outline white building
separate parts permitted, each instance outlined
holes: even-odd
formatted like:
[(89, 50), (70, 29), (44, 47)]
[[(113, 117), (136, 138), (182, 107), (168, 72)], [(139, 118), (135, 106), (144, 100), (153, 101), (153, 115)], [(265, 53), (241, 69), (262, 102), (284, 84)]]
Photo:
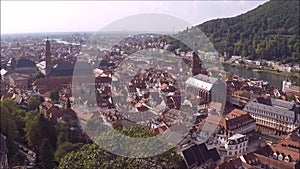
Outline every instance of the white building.
[(198, 74), (197, 76), (191, 77), (188, 78), (185, 83), (185, 90), (198, 97), (200, 102), (199, 105), (203, 105), (208, 104), (211, 102), (216, 102), (223, 103), (225, 102), (226, 94), (226, 85), (219, 79), (215, 77), (205, 75), (201, 74)]
[(266, 131), (270, 134), (272, 133), (276, 135), (280, 135), (289, 133), (296, 129), (299, 125), (300, 119), (299, 108), (295, 103), (278, 99), (270, 98), (266, 98), (260, 97), (248, 102), (243, 110), (246, 111), (256, 120), (256, 124), (259, 128), (258, 129), (262, 131)]
[(238, 134), (232, 135), (234, 136), (229, 137), (225, 145), (225, 148), (227, 151), (226, 155), (229, 156), (237, 156), (242, 154), (247, 151), (248, 145), (248, 137), (247, 139), (246, 135)]
[(256, 66), (261, 66), (261, 61), (254, 61)]
[(291, 81), (283, 81), (282, 84), (282, 91), (285, 92), (286, 92), (286, 90), (291, 88), (292, 84)]

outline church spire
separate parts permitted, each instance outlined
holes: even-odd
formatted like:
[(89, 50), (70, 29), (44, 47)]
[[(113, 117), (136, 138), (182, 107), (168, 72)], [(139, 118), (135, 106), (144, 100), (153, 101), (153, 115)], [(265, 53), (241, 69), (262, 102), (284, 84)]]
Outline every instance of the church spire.
[(69, 96), (67, 99), (66, 107), (67, 109), (71, 109), (71, 104)]
[(48, 38), (47, 36), (46, 45), (45, 59), (46, 63), (46, 77), (48, 77), (50, 73), (51, 69), (51, 64), (52, 66), (51, 59), (51, 54), (50, 47), (50, 43), (48, 39)]

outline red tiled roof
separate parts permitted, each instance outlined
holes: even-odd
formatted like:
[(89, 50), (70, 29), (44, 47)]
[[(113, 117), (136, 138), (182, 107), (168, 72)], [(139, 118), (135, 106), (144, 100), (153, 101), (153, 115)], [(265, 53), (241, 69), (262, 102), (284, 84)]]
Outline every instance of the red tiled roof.
[(298, 142), (299, 144), (300, 140), (300, 136), (298, 135), (296, 130), (294, 131), (288, 135), (285, 139), (292, 140), (290, 141)]
[(95, 114), (93, 113), (83, 113), (85, 112), (76, 111), (76, 113), (79, 119), (85, 121), (87, 121), (92, 118)]
[(206, 118), (199, 123), (199, 128), (201, 128), (205, 125), (210, 124), (214, 126), (219, 125), (223, 118), (219, 116), (215, 115), (208, 115)]
[(235, 109), (233, 110), (226, 115), (226, 117), (230, 119), (236, 117), (243, 115), (248, 114), (247, 112), (239, 109)]
[(238, 91), (234, 91), (233, 94), (237, 95), (241, 95), (245, 92), (242, 90), (236, 90)]
[(53, 106), (53, 104), (47, 101), (45, 101), (41, 104), (46, 107), (47, 111), (48, 110)]
[(61, 110), (56, 106), (54, 106), (50, 107), (47, 111), (47, 114), (50, 114), (50, 117), (54, 116), (52, 115), (57, 113)]
[(2, 96), (3, 99), (12, 98), (12, 97), (14, 94), (10, 92), (6, 93)]
[(237, 128), (238, 128), (239, 124), (244, 124), (246, 125), (250, 123), (255, 123), (255, 120), (246, 112), (242, 110), (236, 109), (235, 109), (230, 112), (230, 113), (226, 115), (226, 117), (221, 119), (220, 121), (220, 125), (221, 125), (227, 130), (233, 130)]
[(239, 157), (229, 161), (226, 161), (221, 164), (217, 167), (215, 168), (222, 169), (232, 169), (240, 167), (244, 167), (245, 169), (256, 168), (261, 168), (255, 166), (259, 166), (262, 164), (266, 165), (270, 167), (273, 167), (285, 169), (294, 169), (296, 163), (294, 162), (287, 162), (274, 159), (271, 157), (266, 157), (266, 156), (251, 152), (244, 155), (243, 156), (244, 160), (245, 159), (244, 163), (241, 159), (241, 157)]
[(283, 154), (284, 156), (288, 156), (290, 157), (290, 161), (295, 161), (300, 160), (300, 144), (299, 142), (295, 142), (290, 140), (283, 140), (279, 141), (280, 142), (274, 145), (270, 147), (272, 151), (272, 152), (276, 152), (278, 154)]
[(96, 80), (94, 77), (90, 76), (73, 76), (75, 77), (69, 76), (63, 76), (61, 77), (54, 77), (46, 79), (38, 79), (34, 81), (32, 85), (36, 87), (36, 90), (41, 91), (39, 92), (43, 93), (50, 90), (55, 88), (58, 89), (62, 87), (62, 85), (69, 84), (80, 84), (84, 83), (93, 82), (93, 84)]
[(262, 155), (256, 154), (254, 155), (259, 159), (262, 164), (266, 164), (266, 165), (275, 167), (283, 169), (294, 169), (295, 163), (287, 162), (276, 160)]
[(164, 125), (160, 126), (156, 128), (150, 129), (150, 131), (151, 131), (156, 135), (158, 135), (162, 133), (168, 129), (168, 127)]
[(62, 116), (66, 117), (67, 116), (73, 120), (77, 120), (77, 116), (75, 111), (71, 109), (63, 109), (60, 111)]
[(296, 96), (300, 96), (300, 86), (293, 86), (285, 91), (288, 93), (291, 93), (295, 95)]
[(234, 160), (226, 161), (219, 165), (219, 169), (233, 169), (241, 167), (245, 167), (243, 168), (248, 169), (252, 168), (252, 166), (247, 164), (248, 163), (241, 162), (243, 161), (239, 158), (235, 158)]

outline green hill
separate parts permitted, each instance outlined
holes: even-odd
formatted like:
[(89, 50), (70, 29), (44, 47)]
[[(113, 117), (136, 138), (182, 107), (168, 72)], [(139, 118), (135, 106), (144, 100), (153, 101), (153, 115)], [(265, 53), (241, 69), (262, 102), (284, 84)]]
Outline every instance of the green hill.
[[(251, 59), (263, 59), (280, 61), (284, 63), (300, 62), (299, 47), (300, 49), (299, 36), (299, 1), (279, 1), (272, 0), (244, 14), (230, 18), (219, 19), (208, 21), (191, 29), (200, 29), (210, 40), (213, 44), (216, 50), (220, 53), (228, 52), (231, 55), (237, 55), (246, 56)], [(181, 33), (188, 32), (187, 30)]]

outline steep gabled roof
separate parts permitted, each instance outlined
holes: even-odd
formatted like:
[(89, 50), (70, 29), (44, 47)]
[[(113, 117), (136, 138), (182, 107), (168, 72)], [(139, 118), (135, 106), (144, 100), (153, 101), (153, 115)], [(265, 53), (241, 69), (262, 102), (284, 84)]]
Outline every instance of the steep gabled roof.
[(215, 162), (221, 159), (216, 149), (215, 148), (213, 149), (208, 150), (207, 145), (206, 147), (205, 143), (201, 143), (203, 144), (195, 144), (182, 151), (182, 153), (186, 166), (186, 168), (193, 168), (197, 166), (199, 167), (200, 166), (210, 161)]

